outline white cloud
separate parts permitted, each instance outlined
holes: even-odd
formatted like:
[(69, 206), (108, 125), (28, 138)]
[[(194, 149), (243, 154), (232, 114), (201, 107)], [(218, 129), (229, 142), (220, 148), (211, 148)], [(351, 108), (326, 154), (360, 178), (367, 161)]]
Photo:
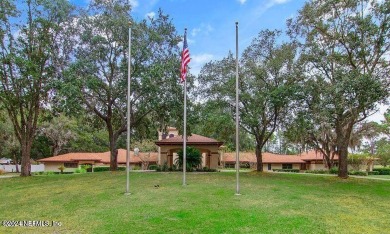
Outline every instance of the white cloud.
[(200, 64), (200, 63), (204, 64), (204, 63), (208, 62), (214, 58), (214, 55), (205, 53), (204, 54), (196, 55), (191, 56), (191, 61), (195, 63), (196, 64)]
[(202, 23), (199, 27), (195, 28), (191, 31), (191, 35), (194, 37), (198, 35), (200, 32), (203, 35), (207, 35), (215, 29), (209, 24), (204, 24)]
[(200, 28), (194, 28), (191, 33), (192, 36), (195, 36), (201, 31)]
[(132, 9), (137, 8), (139, 5), (138, 0), (129, 0), (130, 4), (132, 7)]
[[(192, 74), (197, 75), (201, 72), (200, 71), (204, 64), (214, 59), (215, 56), (211, 54), (205, 53), (204, 54), (190, 55), (191, 59), (189, 66), (190, 66)], [(191, 53), (191, 50), (190, 51)]]
[(291, 0), (273, 0), (270, 2), (274, 2), (276, 4), (282, 4), (287, 2)]
[(238, 0), (239, 3), (243, 5), (244, 4), (246, 4), (244, 3), (248, 0)]
[(154, 19), (154, 18), (156, 14), (155, 12), (150, 12), (146, 14), (145, 17), (149, 19)]
[(267, 9), (273, 7), (275, 5), (279, 5), (284, 4), (290, 1), (291, 0), (271, 0), (267, 3), (266, 7)]

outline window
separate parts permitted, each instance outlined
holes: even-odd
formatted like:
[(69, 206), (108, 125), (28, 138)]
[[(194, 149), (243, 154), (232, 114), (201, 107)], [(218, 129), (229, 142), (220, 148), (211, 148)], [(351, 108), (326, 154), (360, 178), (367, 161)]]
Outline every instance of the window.
[(78, 168), (78, 163), (64, 163), (64, 167), (69, 168)]
[(270, 163), (268, 165), (268, 169), (269, 171), (273, 169), (270, 167), (272, 167)]
[(292, 164), (282, 164), (282, 169), (292, 169)]

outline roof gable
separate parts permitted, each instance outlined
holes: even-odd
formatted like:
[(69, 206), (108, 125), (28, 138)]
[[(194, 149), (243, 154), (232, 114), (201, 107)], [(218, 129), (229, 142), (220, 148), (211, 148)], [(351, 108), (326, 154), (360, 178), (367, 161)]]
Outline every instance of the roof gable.
[[(224, 143), (214, 139), (203, 136), (196, 134), (191, 134), (193, 135), (187, 137), (187, 139), (186, 143), (189, 145), (216, 145), (220, 146)], [(182, 135), (178, 135), (178, 136), (165, 139), (158, 141), (155, 142), (155, 144), (159, 146), (164, 145), (182, 145), (183, 143), (183, 139)]]

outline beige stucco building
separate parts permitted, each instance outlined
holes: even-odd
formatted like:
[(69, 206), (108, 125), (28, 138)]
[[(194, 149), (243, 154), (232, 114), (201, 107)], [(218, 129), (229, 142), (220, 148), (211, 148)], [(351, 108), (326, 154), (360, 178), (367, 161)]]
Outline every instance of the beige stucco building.
[[(81, 166), (84, 165), (89, 165), (90, 169), (88, 170), (93, 171), (94, 167), (106, 166), (106, 167), (110, 165), (110, 151), (105, 152), (96, 153), (92, 152), (85, 152), (69, 153), (51, 157), (45, 158), (37, 161), (45, 165), (45, 171), (50, 171), (59, 172), (61, 166), (65, 167), (64, 172), (73, 172)], [(150, 165), (157, 164), (157, 153), (155, 152), (148, 153), (146, 152), (139, 153), (138, 155), (134, 155), (133, 150), (130, 153), (130, 167), (137, 167), (142, 168), (145, 164)], [(118, 166), (126, 166), (126, 156), (127, 151), (124, 149), (118, 149), (118, 154), (117, 158)]]
[[(218, 168), (220, 161), (220, 156), (219, 152), (220, 146), (224, 143), (214, 139), (195, 134), (191, 134), (193, 135), (187, 137), (186, 145), (198, 149), (202, 154), (202, 167), (207, 167), (213, 169)], [(159, 141), (154, 142), (159, 146), (159, 151), (158, 164), (161, 165), (167, 164), (168, 167), (172, 167), (175, 163), (177, 156), (177, 152), (183, 148), (183, 137), (180, 135), (178, 135), (178, 131), (174, 128), (168, 128), (168, 134), (159, 133)]]

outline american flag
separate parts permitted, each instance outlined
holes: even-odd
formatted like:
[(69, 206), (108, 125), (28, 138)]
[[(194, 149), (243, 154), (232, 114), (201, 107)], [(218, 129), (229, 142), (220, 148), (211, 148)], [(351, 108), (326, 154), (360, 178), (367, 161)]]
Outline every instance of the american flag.
[(182, 55), (181, 66), (181, 81), (184, 82), (186, 80), (187, 66), (190, 61), (190, 55), (187, 42), (187, 32), (185, 29), (184, 39)]

